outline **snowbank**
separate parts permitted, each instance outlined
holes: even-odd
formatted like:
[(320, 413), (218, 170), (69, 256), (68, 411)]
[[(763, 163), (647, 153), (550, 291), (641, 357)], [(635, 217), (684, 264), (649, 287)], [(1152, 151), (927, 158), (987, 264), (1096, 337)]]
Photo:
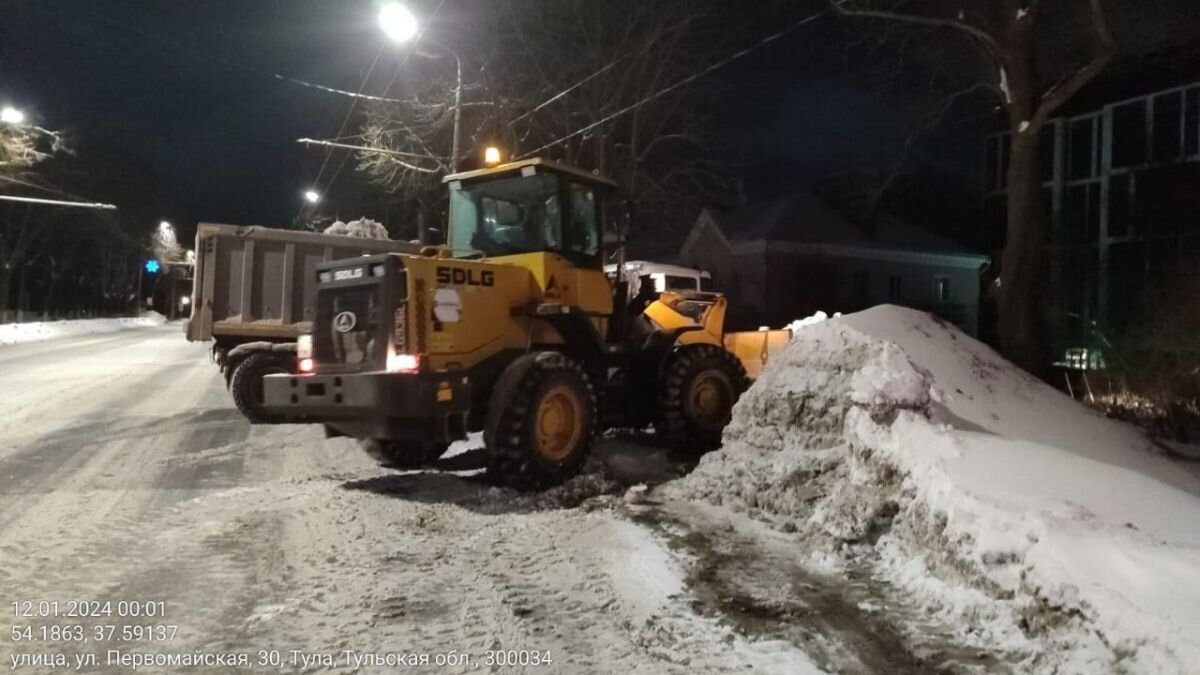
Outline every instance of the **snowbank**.
[(0, 324), (0, 345), (6, 345), (47, 340), (51, 339), (109, 333), (131, 328), (161, 325), (166, 321), (164, 316), (155, 312), (148, 312), (137, 318), (112, 318)]
[(348, 222), (336, 221), (324, 230), (324, 234), (329, 234), (363, 238), (386, 240), (391, 239), (385, 226), (378, 222), (365, 218)]
[(803, 326), (738, 403), (722, 450), (707, 456), (693, 474), (666, 490), (754, 511), (795, 530), (817, 559), (865, 562), (928, 611), (962, 628), (962, 640), (1014, 656), (1031, 672), (1195, 672), (1200, 659), (1200, 480), (1179, 470), (1132, 427), (1108, 420), (1023, 373), (985, 346), (926, 314), (890, 306)]

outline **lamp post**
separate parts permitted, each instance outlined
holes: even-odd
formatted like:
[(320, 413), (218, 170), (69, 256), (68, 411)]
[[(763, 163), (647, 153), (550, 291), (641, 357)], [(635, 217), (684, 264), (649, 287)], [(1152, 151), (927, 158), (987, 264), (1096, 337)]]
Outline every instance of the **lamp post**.
[[(379, 21), (383, 32), (394, 42), (402, 44), (415, 38), (420, 34), (418, 21), (410, 11), (398, 2), (385, 4), (380, 10)], [(454, 57), (456, 64), (456, 79), (451, 156), (451, 172), (457, 172), (460, 153), (463, 72), (461, 58), (456, 51), (439, 43), (433, 43), (438, 47)]]

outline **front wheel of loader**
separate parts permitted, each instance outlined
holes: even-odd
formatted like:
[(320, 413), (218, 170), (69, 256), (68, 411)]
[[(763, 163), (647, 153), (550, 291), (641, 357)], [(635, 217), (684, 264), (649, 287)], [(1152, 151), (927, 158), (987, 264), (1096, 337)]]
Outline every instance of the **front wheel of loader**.
[(432, 463), (441, 457), (448, 448), (447, 444), (430, 441), (402, 441), (375, 439), (361, 441), (360, 446), (382, 466), (401, 469), (416, 468)]
[(714, 345), (701, 344), (681, 347), (672, 354), (665, 367), (660, 384), (660, 407), (656, 426), (657, 432), (670, 445), (693, 452), (702, 453), (720, 447), (723, 428), (730, 422), (733, 406), (750, 384), (742, 363), (729, 352)]
[(264, 409), (263, 377), (270, 374), (290, 373), (290, 359), (274, 353), (261, 352), (249, 355), (236, 365), (230, 378), (229, 387), (235, 406), (252, 424), (268, 424), (275, 423), (279, 420)]
[(489, 456), (489, 474), (502, 485), (521, 490), (543, 489), (562, 482), (577, 474), (587, 457), (595, 428), (597, 404), (591, 383), (582, 365), (575, 360), (554, 351), (525, 355), (513, 362), (500, 377), (490, 396), (485, 429), (485, 440)]

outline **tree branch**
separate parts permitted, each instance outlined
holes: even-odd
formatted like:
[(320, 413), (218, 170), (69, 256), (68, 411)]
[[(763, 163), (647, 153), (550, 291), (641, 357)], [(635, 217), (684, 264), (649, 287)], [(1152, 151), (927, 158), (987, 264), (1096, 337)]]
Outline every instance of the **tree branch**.
[(1090, 0), (1092, 25), (1098, 40), (1097, 51), (1093, 58), (1087, 65), (1064, 78), (1044, 93), (1034, 115), (1033, 124), (1038, 125), (1044, 124), (1055, 112), (1102, 72), (1115, 58), (1118, 52), (1118, 46), (1110, 30), (1103, 6), (1103, 0)]
[(840, 15), (854, 17), (875, 18), (939, 28), (950, 28), (964, 33), (983, 45), (994, 60), (1001, 63), (1005, 61), (1005, 52), (997, 39), (985, 30), (960, 20), (925, 16), (892, 11), (866, 8), (850, 8), (846, 6), (849, 0), (829, 0), (830, 5)]

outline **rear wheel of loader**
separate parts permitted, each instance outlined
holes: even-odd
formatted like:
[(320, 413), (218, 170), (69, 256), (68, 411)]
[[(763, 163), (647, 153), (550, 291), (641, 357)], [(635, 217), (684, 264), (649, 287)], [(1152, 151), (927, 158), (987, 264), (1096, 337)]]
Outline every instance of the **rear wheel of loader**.
[(448, 448), (447, 444), (425, 441), (401, 441), (372, 439), (361, 441), (360, 446), (383, 466), (393, 468), (417, 468), (432, 463), (441, 457)]
[(229, 382), (229, 388), (234, 402), (239, 411), (252, 423), (261, 424), (277, 423), (278, 418), (267, 413), (264, 406), (263, 377), (270, 374), (290, 374), (290, 360), (286, 357), (271, 353), (254, 353), (242, 360), (234, 369)]
[(720, 446), (722, 431), (729, 422), (733, 406), (750, 384), (742, 363), (727, 351), (714, 345), (689, 345), (676, 350), (669, 360), (662, 376), (660, 406), (656, 427), (659, 434), (671, 445), (697, 453), (709, 451)]
[(590, 381), (580, 362), (555, 352), (543, 352), (524, 356), (513, 362), (500, 377), (491, 394), (485, 429), (485, 440), (490, 458), (489, 473), (501, 484), (518, 489), (540, 489), (560, 483), (577, 474), (589, 453), (596, 421), (596, 400)]

